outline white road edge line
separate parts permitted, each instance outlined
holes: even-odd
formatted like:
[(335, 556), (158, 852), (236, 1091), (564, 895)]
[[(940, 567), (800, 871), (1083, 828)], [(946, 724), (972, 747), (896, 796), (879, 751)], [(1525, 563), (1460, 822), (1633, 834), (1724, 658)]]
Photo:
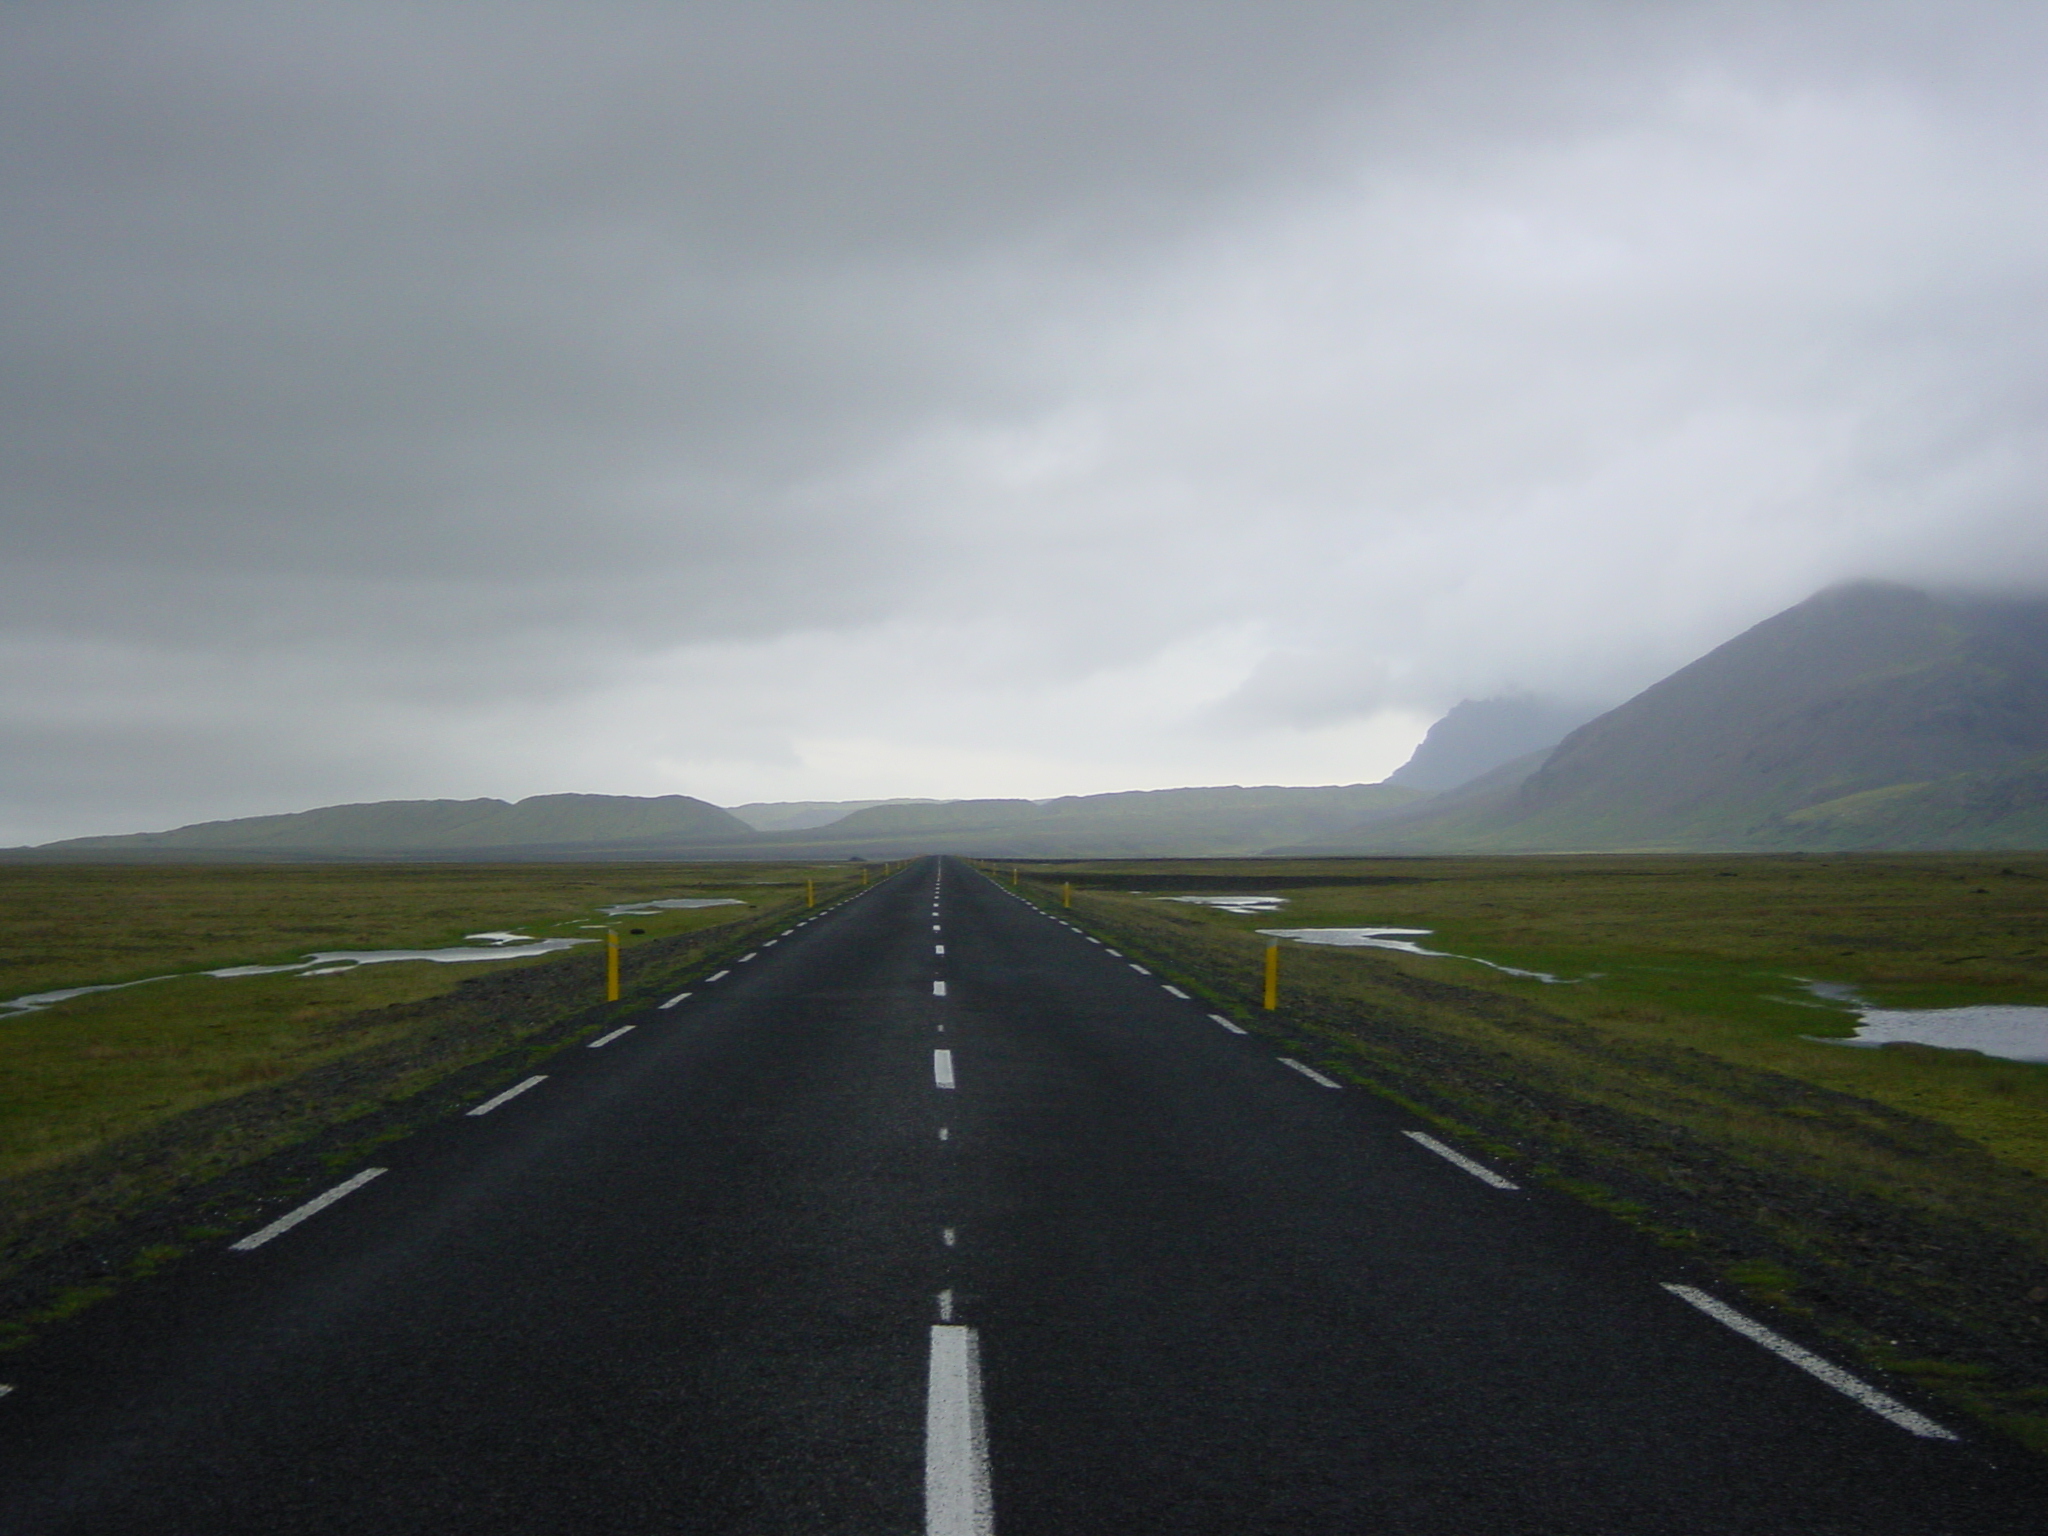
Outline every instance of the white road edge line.
[(1501, 1190), (1516, 1190), (1518, 1186), (1501, 1175), (1468, 1158), (1445, 1144), (1424, 1133), (1410, 1130), (1402, 1132), (1406, 1136), (1489, 1185)]
[(1148, 975), (1152, 974), (1148, 969), (1140, 964), (1134, 962), (1130, 964), (1130, 968), (1141, 974)]
[(480, 1116), (488, 1113), (506, 1102), (545, 1081), (546, 1075), (535, 1075), (530, 1077), (467, 1111), (468, 1116)]
[(994, 1520), (976, 1333), (971, 1327), (941, 1323), (931, 1327), (926, 1433), (925, 1536), (993, 1536)]
[(388, 1171), (383, 1168), (370, 1168), (362, 1171), (332, 1189), (300, 1206), (261, 1229), (229, 1245), (232, 1251), (252, 1251)]
[(626, 1025), (618, 1028), (590, 1042), (587, 1048), (595, 1049), (606, 1045), (637, 1028), (633, 1025)]
[(1282, 1057), (1278, 1058), (1280, 1062), (1326, 1088), (1337, 1089), (1341, 1088), (1340, 1084), (1295, 1059)]
[(1190, 1000), (1189, 995), (1183, 991), (1169, 984), (1163, 984), (1163, 990), (1172, 995), (1183, 1000)]
[(942, 980), (935, 980), (932, 985), (934, 996), (943, 997), (947, 995), (947, 983)]
[(705, 978), (706, 983), (716, 982), (731, 973), (727, 970), (722, 970)]
[(1695, 1288), (1666, 1282), (1661, 1287), (1869, 1409), (1918, 1437), (1956, 1441), (1959, 1436), (1867, 1383)]
[(1226, 1029), (1236, 1034), (1243, 1035), (1247, 1033), (1244, 1028), (1226, 1017), (1219, 1014), (1210, 1014), (1211, 1019)]
[(8, 1384), (0, 1383), (0, 1398), (12, 1393), (15, 1389), (12, 1384)]
[(933, 1053), (933, 1072), (936, 1086), (942, 1089), (953, 1089), (956, 1087), (951, 1049), (935, 1049)]
[(691, 992), (685, 991), (674, 996), (658, 1005), (659, 1010), (670, 1010), (691, 996)]

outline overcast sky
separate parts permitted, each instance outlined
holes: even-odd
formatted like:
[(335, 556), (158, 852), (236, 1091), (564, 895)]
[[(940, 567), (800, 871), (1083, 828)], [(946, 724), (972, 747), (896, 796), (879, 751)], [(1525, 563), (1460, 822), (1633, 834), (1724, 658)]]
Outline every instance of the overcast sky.
[(1381, 778), (1458, 699), (1519, 691), (1613, 703), (1765, 616), (1843, 578), (2048, 587), (2048, 5), (1944, 3), (1253, 3), (778, 3), (19, 3), (0, 8), (0, 516), (0, 843), (133, 830), (356, 800), (590, 791), (746, 800), (1059, 794), (1196, 784), (1353, 782)]

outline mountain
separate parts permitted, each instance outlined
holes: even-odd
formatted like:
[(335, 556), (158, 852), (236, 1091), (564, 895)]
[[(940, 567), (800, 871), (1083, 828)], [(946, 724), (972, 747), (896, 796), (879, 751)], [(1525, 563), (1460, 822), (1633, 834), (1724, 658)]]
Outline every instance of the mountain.
[(499, 799), (396, 801), (335, 806), (295, 813), (197, 824), (166, 832), (71, 839), (39, 846), (34, 853), (117, 857), (143, 855), (305, 854), (315, 856), (366, 856), (444, 851), (457, 856), (483, 850), (536, 849), (587, 844), (731, 842), (755, 836), (745, 823), (715, 806), (688, 796), (635, 797), (580, 794), (533, 796), (513, 804)]
[(831, 824), (855, 812), (877, 806), (898, 805), (929, 805), (945, 803), (935, 799), (898, 799), (813, 802), (756, 802), (728, 808), (731, 814), (756, 831), (773, 833), (802, 830)]
[(1212, 856), (1255, 853), (1279, 843), (1332, 834), (1422, 798), (1420, 791), (1377, 784), (1315, 787), (1209, 787), (1065, 797), (1041, 803), (1024, 800), (974, 800), (878, 806), (851, 814), (835, 823), (768, 844), (793, 857), (822, 856), (892, 858), (920, 852), (951, 851), (998, 857), (1073, 857)]
[(1571, 731), (1596, 716), (1596, 708), (1525, 696), (1462, 701), (1432, 726), (1409, 760), (1383, 782), (1433, 794), (1466, 784), (1508, 762), (1554, 746)]
[(498, 799), (382, 802), (201, 824), (167, 832), (77, 839), (3, 852), (10, 859), (284, 859), (288, 858), (727, 859), (895, 858), (939, 850), (1022, 857), (1245, 854), (1283, 842), (1327, 836), (1422, 798), (1418, 791), (1381, 785), (1178, 789), (1070, 797), (1042, 803), (1018, 799), (868, 803), (828, 824), (757, 832), (732, 813), (686, 796), (549, 795), (509, 804)]
[(1759, 624), (1572, 733), (1527, 772), (1487, 785), (1469, 785), (1420, 809), (1312, 843), (1316, 850), (1412, 852), (1661, 849), (1979, 848), (2048, 846), (2048, 599), (1933, 595), (1898, 585), (1861, 583), (1831, 589)]

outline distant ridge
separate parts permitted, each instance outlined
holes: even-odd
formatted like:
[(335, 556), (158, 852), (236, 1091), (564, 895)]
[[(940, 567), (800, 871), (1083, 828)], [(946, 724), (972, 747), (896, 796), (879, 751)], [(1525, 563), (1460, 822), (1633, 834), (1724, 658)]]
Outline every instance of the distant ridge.
[(929, 805), (945, 803), (934, 799), (897, 798), (893, 799), (840, 801), (754, 802), (726, 808), (731, 814), (756, 831), (774, 833), (804, 830), (829, 825), (851, 814), (877, 806), (908, 804), (913, 805)]
[(760, 833), (731, 813), (687, 796), (540, 795), (514, 804), (492, 799), (379, 802), (201, 824), (158, 833), (72, 839), (25, 849), (0, 850), (7, 860), (49, 861), (259, 859), (730, 859), (897, 858), (935, 851), (1023, 857), (1253, 854), (1276, 843), (1332, 834), (1423, 798), (1417, 790), (1361, 784), (1317, 787), (1211, 787), (1067, 797), (1046, 802), (995, 800), (875, 803), (825, 824)]
[[(512, 803), (495, 799), (374, 802), (0, 851), (7, 861), (270, 859), (890, 859), (939, 852), (1025, 858), (1552, 852), (2048, 848), (2048, 597), (1935, 596), (1905, 586), (1860, 582), (1831, 589), (1766, 620), (1548, 746), (1543, 738), (1569, 721), (1569, 706), (1532, 700), (1465, 701), (1439, 721), (1407, 764), (1385, 783), (1317, 786), (1214, 786), (1025, 800), (797, 802), (746, 805), (770, 830), (691, 796), (540, 795)], [(1426, 792), (1482, 764), (1476, 776)]]
[(163, 832), (69, 839), (15, 852), (48, 855), (131, 855), (297, 853), (319, 856), (369, 856), (440, 851), (451, 853), (656, 840), (684, 844), (752, 838), (752, 829), (725, 811), (689, 796), (632, 797), (572, 793), (535, 796), (513, 803), (497, 799), (394, 801), (344, 805), (286, 814), (196, 824)]
[(1278, 843), (1331, 834), (1424, 798), (1418, 791), (1378, 783), (1338, 786), (1220, 786), (1063, 797), (1041, 803), (1016, 798), (878, 806), (774, 843), (794, 856), (902, 857), (921, 852), (953, 852), (997, 857), (1085, 857), (1222, 856), (1255, 854)]
[(1305, 844), (1300, 851), (1485, 852), (1636, 849), (1711, 850), (2048, 847), (2048, 599), (1932, 595), (1892, 584), (1858, 583), (1828, 590), (1761, 623), (1576, 731), (1510, 782), (1467, 786), (1407, 814), (1362, 825), (1339, 837)]
[(1432, 726), (1409, 760), (1383, 782), (1434, 794), (1464, 785), (1506, 763), (1555, 746), (1571, 731), (1598, 716), (1598, 708), (1524, 696), (1462, 701)]

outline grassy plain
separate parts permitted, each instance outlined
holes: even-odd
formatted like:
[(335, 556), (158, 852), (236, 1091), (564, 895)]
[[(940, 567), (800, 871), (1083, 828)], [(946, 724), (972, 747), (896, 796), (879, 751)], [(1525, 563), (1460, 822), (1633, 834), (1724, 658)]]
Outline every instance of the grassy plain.
[[(481, 973), (557, 963), (553, 958), (453, 964), (416, 961), (371, 964), (332, 975), (205, 976), (206, 969), (295, 963), (314, 951), (445, 948), (481, 931), (510, 931), (538, 938), (593, 938), (612, 925), (629, 948), (802, 902), (807, 876), (825, 893), (855, 878), (843, 867), (613, 863), (600, 865), (0, 866), (0, 998), (166, 977), (0, 1019), (0, 1180), (50, 1167), (209, 1103), (279, 1082), (418, 1026), (417, 1017), (393, 1006), (438, 997)], [(599, 909), (653, 897), (730, 897), (746, 904), (606, 919)], [(369, 1015), (367, 1027), (339, 1027)]]
[[(1401, 1100), (1521, 1169), (1641, 1224), (1668, 1245), (1705, 1255), (1756, 1301), (1815, 1313), (1840, 1326), (1875, 1363), (1941, 1383), (1971, 1408), (2048, 1447), (2048, 1065), (1920, 1046), (1846, 1047), (1854, 1011), (1805, 991), (1802, 980), (1848, 985), (1876, 1006), (1914, 1008), (1989, 1003), (2048, 1005), (2048, 855), (1994, 855), (1624, 856), (1046, 863), (1023, 866), (1024, 884), (1050, 903), (1071, 883), (1075, 916), (1318, 1057), (1325, 1068)], [(1421, 944), (1475, 960), (1284, 944), (1282, 1007), (1270, 1016), (1255, 1007), (1265, 929), (1373, 926), (1429, 929)], [(1255, 917), (1157, 899), (1167, 894), (1284, 895), (1280, 911)], [(1476, 960), (1558, 976), (1559, 984), (1505, 974)]]

